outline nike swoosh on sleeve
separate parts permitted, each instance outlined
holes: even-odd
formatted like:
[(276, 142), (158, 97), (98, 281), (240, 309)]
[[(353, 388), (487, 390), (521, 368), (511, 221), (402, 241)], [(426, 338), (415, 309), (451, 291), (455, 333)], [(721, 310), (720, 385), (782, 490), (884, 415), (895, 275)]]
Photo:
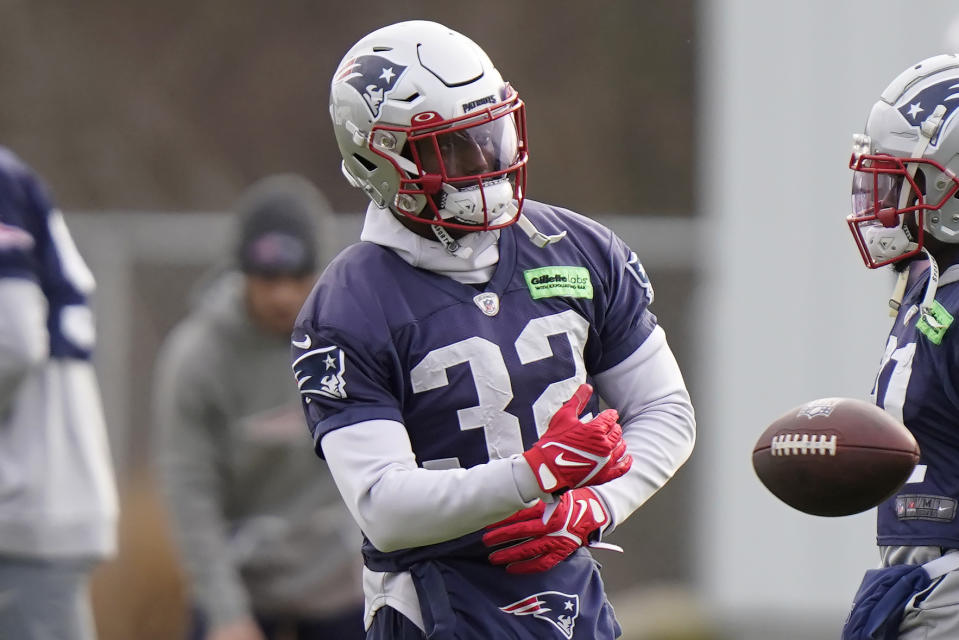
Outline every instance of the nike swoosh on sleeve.
[(296, 340), (292, 340), (292, 345), (298, 348), (303, 349), (309, 349), (312, 344), (311, 337), (307, 334), (301, 341)]

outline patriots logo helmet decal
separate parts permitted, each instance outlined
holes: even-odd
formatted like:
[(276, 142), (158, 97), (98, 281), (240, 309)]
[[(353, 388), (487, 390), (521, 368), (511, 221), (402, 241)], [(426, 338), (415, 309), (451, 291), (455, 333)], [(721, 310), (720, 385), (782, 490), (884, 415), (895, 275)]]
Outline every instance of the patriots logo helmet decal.
[(380, 108), (387, 95), (394, 89), (398, 81), (407, 67), (393, 62), (384, 57), (377, 55), (362, 55), (346, 60), (334, 76), (334, 83), (345, 82), (355, 89), (363, 98), (373, 117), (377, 118), (380, 114)]
[[(938, 105), (942, 105), (947, 109), (942, 118), (944, 124), (959, 107), (959, 83), (955, 78), (951, 78), (926, 87), (898, 108), (899, 113), (913, 126), (920, 126), (925, 119), (929, 116)], [(932, 139), (932, 144), (936, 144), (936, 139)], [(944, 128), (940, 126), (940, 132)]]
[(500, 608), (505, 613), (520, 616), (530, 615), (550, 623), (568, 640), (572, 639), (576, 619), (579, 613), (579, 599), (577, 594), (567, 594), (556, 591), (548, 591), (535, 594)]

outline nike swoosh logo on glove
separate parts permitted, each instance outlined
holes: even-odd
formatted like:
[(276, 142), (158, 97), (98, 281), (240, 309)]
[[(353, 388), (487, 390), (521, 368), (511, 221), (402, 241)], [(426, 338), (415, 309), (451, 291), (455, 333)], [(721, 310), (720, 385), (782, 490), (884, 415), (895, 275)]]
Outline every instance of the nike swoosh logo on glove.
[(577, 499), (576, 504), (580, 507), (580, 511), (578, 515), (575, 519), (570, 526), (576, 526), (579, 522), (586, 514), (588, 512), (589, 508), (587, 501), (583, 499)]
[(555, 463), (560, 466), (566, 466), (570, 467), (575, 466), (590, 466), (593, 464), (588, 462), (583, 462), (571, 461), (567, 460), (563, 457), (564, 453), (561, 453), (555, 457)]

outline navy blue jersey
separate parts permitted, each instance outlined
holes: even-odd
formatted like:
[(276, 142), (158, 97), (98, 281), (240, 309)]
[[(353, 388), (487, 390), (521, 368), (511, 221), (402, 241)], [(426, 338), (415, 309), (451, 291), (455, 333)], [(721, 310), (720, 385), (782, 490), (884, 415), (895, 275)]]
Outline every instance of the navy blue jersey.
[[(405, 424), (418, 465), (425, 468), (470, 467), (523, 452), (545, 431), (552, 416), (583, 382), (623, 361), (645, 341), (657, 324), (648, 308), (653, 292), (636, 254), (608, 229), (580, 215), (528, 200), (523, 210), (541, 232), (554, 235), (566, 229), (568, 237), (543, 249), (535, 247), (515, 225), (501, 230), (498, 264), (488, 284), (474, 287), (407, 264), (392, 250), (367, 242), (346, 249), (327, 268), (302, 309), (293, 336), (293, 367), (302, 395), (305, 414), (320, 456), (320, 438), (331, 430), (377, 418)], [(517, 588), (487, 594), (500, 612), (501, 624), (529, 628), (530, 637), (541, 637), (543, 625), (566, 624), (547, 606), (514, 603), (532, 595), (571, 607), (576, 601), (577, 638), (611, 637), (618, 629), (603, 595), (597, 569), (585, 548), (550, 571), (520, 581), (489, 561), (476, 531), (461, 538), (429, 546), (384, 553), (364, 543), (365, 564), (374, 571), (412, 571), (418, 590), (434, 591), (425, 575), (444, 576), (446, 586), (434, 590), (462, 591), (453, 585), (465, 580), (482, 592), (486, 585), (509, 583)], [(431, 618), (443, 618), (443, 612), (423, 611), (429, 627)], [(587, 409), (596, 414), (599, 401), (594, 395)]]
[(878, 544), (883, 545), (928, 545), (959, 549), (959, 523), (956, 518), (959, 495), (959, 354), (959, 330), (952, 318), (959, 318), (959, 283), (946, 284), (937, 290), (935, 313), (947, 328), (937, 330), (927, 324), (917, 310), (924, 293), (928, 277), (923, 276), (909, 288), (892, 329), (872, 394), (877, 404), (901, 419), (917, 439), (921, 450), (920, 461), (913, 475), (897, 494), (880, 505), (878, 511)]
[[(328, 266), (303, 308), (294, 331), (294, 369), (301, 388), (308, 424), (316, 443), (330, 430), (371, 419), (389, 419), (406, 425), (419, 466), (454, 463), (463, 468), (520, 453), (536, 442), (553, 414), (582, 383), (623, 360), (641, 344), (655, 327), (656, 319), (647, 307), (652, 289), (634, 253), (605, 227), (576, 214), (529, 201), (524, 211), (545, 234), (568, 230), (567, 238), (544, 249), (537, 248), (513, 225), (502, 230), (499, 244), (500, 258), (491, 281), (481, 289), (408, 265), (390, 249), (363, 242), (346, 249)], [(598, 406), (594, 395), (591, 410)]]
[(0, 146), (0, 276), (28, 279), (38, 283), (47, 299), (51, 357), (89, 359), (93, 343), (92, 317), (87, 304), (86, 288), (93, 286), (91, 276), (72, 243), (59, 212), (55, 210), (40, 179), (10, 151)]

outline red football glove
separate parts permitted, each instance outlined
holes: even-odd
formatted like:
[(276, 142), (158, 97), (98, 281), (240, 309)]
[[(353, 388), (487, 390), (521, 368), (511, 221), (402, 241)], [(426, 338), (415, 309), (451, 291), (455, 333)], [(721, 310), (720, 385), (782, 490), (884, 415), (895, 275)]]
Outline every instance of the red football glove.
[(540, 487), (545, 493), (555, 493), (570, 488), (601, 484), (621, 476), (630, 468), (632, 460), (627, 453), (621, 427), (617, 422), (619, 413), (612, 409), (607, 409), (591, 421), (584, 423), (579, 420), (579, 416), (592, 394), (592, 387), (584, 383), (567, 402), (553, 416), (546, 431), (534, 445), (523, 454), (532, 469)]
[(490, 547), (509, 542), (522, 541), (517, 544), (491, 553), (488, 557), (492, 564), (505, 565), (507, 573), (520, 574), (546, 571), (562, 561), (581, 546), (597, 546), (622, 551), (618, 546), (601, 543), (590, 543), (588, 536), (610, 524), (610, 517), (601, 500), (591, 489), (585, 487), (565, 492), (552, 506), (557, 505), (550, 515), (546, 511), (547, 507), (542, 500), (532, 507), (520, 511), (508, 518), (489, 526), (483, 537), (483, 543)]

